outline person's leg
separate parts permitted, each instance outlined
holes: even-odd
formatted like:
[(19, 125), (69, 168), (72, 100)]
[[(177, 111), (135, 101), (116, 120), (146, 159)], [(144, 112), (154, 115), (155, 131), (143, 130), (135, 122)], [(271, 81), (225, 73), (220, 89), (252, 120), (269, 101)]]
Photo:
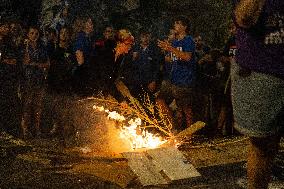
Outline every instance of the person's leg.
[(34, 89), (36, 90), (34, 98), (34, 121), (35, 133), (38, 138), (41, 134), (41, 118), (43, 106), (43, 101), (45, 93), (45, 89), (44, 88), (40, 88), (38, 89)]
[(54, 135), (54, 136), (58, 135), (60, 131), (62, 115), (61, 114), (61, 104), (63, 104), (62, 101), (64, 100), (61, 96), (61, 94), (55, 93), (51, 93), (47, 96), (49, 96), (49, 100), (50, 104), (49, 111), (52, 111), (51, 120), (52, 120), (51, 125), (52, 123), (52, 128), (50, 129), (49, 134)]
[[(170, 102), (173, 100), (172, 97), (172, 88), (171, 84), (167, 81), (163, 81), (162, 84), (159, 94), (156, 99), (156, 104), (158, 108), (158, 113), (160, 117), (167, 123), (169, 123), (174, 129), (174, 124), (173, 113), (169, 107), (168, 102)], [(165, 117), (163, 116), (160, 115), (165, 115)]]
[(226, 108), (224, 104), (222, 104), (221, 107), (218, 117), (218, 123), (217, 127), (218, 133), (221, 131), (223, 131), (225, 126), (226, 114)]
[(184, 122), (184, 116), (185, 118), (184, 113), (184, 112), (182, 108), (180, 107), (178, 107), (175, 112), (175, 118), (178, 128), (176, 129), (181, 130), (182, 130), (181, 126), (182, 126)]
[(161, 111), (161, 114), (166, 115), (166, 122), (170, 122), (168, 123), (172, 125), (172, 126), (174, 125), (173, 118), (173, 114), (169, 107), (168, 106), (166, 102), (163, 98), (157, 98), (156, 101), (156, 103), (158, 107), (159, 111)]
[(193, 96), (193, 92), (192, 88), (180, 87), (175, 86), (174, 89), (174, 97), (176, 100), (178, 108), (181, 112), (177, 112), (180, 117), (179, 119), (178, 117), (179, 127), (180, 129), (184, 129), (184, 127), (182, 125), (182, 121), (185, 116), (186, 126), (186, 127), (190, 127), (193, 123), (193, 112), (192, 107), (193, 103), (192, 102)]
[(229, 135), (233, 134), (233, 113), (231, 100), (226, 96), (223, 97), (225, 98), (224, 100), (221, 104), (221, 108), (218, 117), (218, 125), (217, 127), (218, 133), (225, 135)]
[(271, 170), (272, 163), (278, 149), (280, 140), (280, 137), (270, 137), (268, 138), (250, 138), (250, 139), (247, 168), (248, 180), (248, 188), (251, 189), (266, 189), (268, 188), (268, 184), (270, 180)]
[(253, 72), (249, 75), (243, 76), (240, 71), (241, 71), (237, 64), (232, 64), (231, 76), (232, 80), (232, 100), (234, 112), (234, 120), (236, 121), (235, 128), (241, 133), (250, 137), (251, 137), (250, 144), (250, 148), (248, 158), (248, 169), (249, 189), (256, 189), (267, 188), (270, 177), (271, 169), (271, 164), (277, 150), (279, 141), (279, 137), (269, 137), (271, 136), (275, 136), (283, 133), (284, 124), (283, 119), (284, 111), (283, 107), (284, 97), (284, 83), (281, 79), (261, 73)]
[(190, 127), (193, 123), (192, 119), (193, 121), (193, 115), (192, 106), (188, 106), (186, 107), (185, 107), (183, 111), (184, 111), (186, 120), (186, 123), (187, 127)]
[[(178, 108), (176, 114), (177, 123), (179, 131), (180, 130), (184, 130), (186, 126), (187, 127), (190, 127), (193, 123), (193, 114), (192, 107), (190, 106), (186, 106), (184, 107)], [(185, 126), (184, 123), (184, 119), (185, 121)]]
[(27, 138), (29, 134), (30, 134), (28, 130), (31, 125), (32, 117), (32, 112), (33, 108), (32, 101), (33, 99), (32, 90), (31, 90), (29, 85), (25, 85), (25, 88), (23, 89), (22, 100), (23, 105), (21, 122), (21, 134), (20, 134), (22, 138)]
[(62, 144), (66, 146), (66, 144), (68, 139), (74, 132), (72, 117), (70, 113), (71, 113), (72, 105), (72, 101), (71, 96), (67, 95), (66, 95), (62, 96), (60, 111), (61, 119), (61, 125), (62, 123), (61, 132), (61, 136), (60, 140), (64, 143)]
[(23, 104), (23, 111), (21, 123), (21, 134), (20, 134), (22, 138), (27, 138), (29, 134), (29, 131), (28, 130), (31, 124), (32, 114), (31, 116), (32, 112), (32, 107), (31, 103), (27, 103), (27, 102)]

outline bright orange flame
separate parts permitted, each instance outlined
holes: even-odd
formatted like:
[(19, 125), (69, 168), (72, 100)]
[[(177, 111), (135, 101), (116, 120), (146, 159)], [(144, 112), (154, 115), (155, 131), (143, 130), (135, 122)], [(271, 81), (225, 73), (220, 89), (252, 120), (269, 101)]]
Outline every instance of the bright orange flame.
[[(145, 130), (140, 128), (142, 122), (140, 118), (135, 118), (137, 119), (132, 119), (128, 121), (128, 125), (125, 125), (120, 128), (120, 132), (119, 134), (121, 139), (125, 140), (129, 143), (132, 148), (132, 149), (147, 148), (156, 148), (168, 141), (162, 139), (162, 138), (151, 133)], [(109, 119), (113, 119), (121, 122), (126, 120), (125, 117), (116, 112), (115, 111), (111, 112), (103, 107), (103, 106), (99, 107), (95, 105), (94, 104), (93, 108), (99, 111), (103, 111), (107, 113)]]

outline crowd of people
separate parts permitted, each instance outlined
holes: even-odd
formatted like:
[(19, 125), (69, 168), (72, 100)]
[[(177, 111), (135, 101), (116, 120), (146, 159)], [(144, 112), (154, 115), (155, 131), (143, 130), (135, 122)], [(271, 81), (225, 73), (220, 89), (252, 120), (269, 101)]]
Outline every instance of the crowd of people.
[[(208, 134), (231, 134), (233, 122), (231, 112), (229, 66), (230, 68), (230, 57), (234, 57), (231, 40), (224, 50), (212, 49), (203, 41), (200, 35), (194, 37), (190, 35), (190, 22), (184, 17), (177, 17), (166, 39), (153, 40), (150, 30), (142, 29), (135, 39), (129, 30), (125, 29), (116, 30), (112, 25), (105, 25), (104, 30), (101, 34), (94, 34), (94, 24), (90, 16), (77, 17), (69, 27), (63, 22), (53, 27), (40, 28), (36, 26), (22, 27), (19, 21), (7, 21), (1, 22), (0, 38), (1, 42), (1, 98), (1, 109), (2, 129), (15, 135), (23, 137), (41, 137), (43, 129), (41, 127), (45, 99), (49, 100), (50, 107), (54, 112), (52, 119), (53, 126), (51, 133), (60, 128), (61, 122), (68, 119), (66, 111), (70, 108), (68, 104), (73, 100), (93, 96), (102, 95), (106, 98), (110, 95), (120, 102), (125, 103), (125, 100), (115, 86), (117, 80), (123, 81), (133, 96), (143, 103), (147, 95), (151, 102), (156, 103), (168, 117), (175, 130), (181, 130), (191, 125), (195, 121), (202, 120), (208, 124)], [(235, 30), (232, 26), (232, 37)]]
[(134, 38), (130, 31), (126, 29), (117, 30), (111, 25), (106, 25), (101, 34), (94, 34), (94, 24), (90, 16), (79, 17), (72, 22), (68, 18), (66, 12), (60, 17), (59, 21), (47, 27), (41, 28), (34, 26), (23, 27), (18, 21), (1, 21), (0, 30), (0, 89), (0, 129), (17, 136), (25, 138), (42, 136), (42, 117), (44, 109), (44, 101), (48, 98), (52, 112), (52, 126), (48, 133), (59, 133), (62, 137), (65, 131), (63, 126), (70, 123), (70, 102), (90, 96), (112, 97), (122, 104), (128, 103), (116, 88), (116, 82), (121, 81), (127, 86), (132, 96), (143, 102), (145, 95), (162, 110), (176, 130), (181, 130), (192, 125), (196, 121), (200, 120), (206, 123), (205, 133), (212, 136), (234, 134), (233, 124), (238, 131), (249, 136), (250, 140), (250, 151), (248, 161), (249, 188), (267, 188), (272, 161), (277, 151), (283, 128), (283, 53), (283, 1), (243, 0), (235, 2), (234, 22), (229, 26), (230, 36), (222, 50), (209, 47), (203, 40), (199, 33), (192, 37), (190, 22), (186, 17), (179, 17), (175, 19), (166, 39), (153, 39), (150, 31), (141, 30), (138, 36)]

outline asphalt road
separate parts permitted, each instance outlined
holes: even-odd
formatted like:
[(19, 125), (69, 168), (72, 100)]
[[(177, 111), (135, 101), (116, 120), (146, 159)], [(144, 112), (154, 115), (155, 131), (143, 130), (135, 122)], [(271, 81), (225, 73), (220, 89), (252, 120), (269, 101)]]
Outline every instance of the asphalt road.
[[(203, 189), (207, 188), (214, 189), (227, 189), (242, 188), (238, 183), (241, 178), (245, 178), (246, 173), (245, 168), (244, 153), (246, 144), (245, 140), (233, 139), (226, 140), (227, 143), (211, 145), (203, 143), (199, 146), (184, 146), (180, 149), (186, 157), (197, 169), (200, 173), (201, 177), (194, 179), (179, 180), (167, 185), (142, 187), (137, 178), (127, 164), (127, 160), (123, 158), (120, 154), (114, 154), (82, 153), (81, 148), (76, 147), (64, 148), (59, 141), (48, 139), (40, 139), (23, 142), (14, 138), (4, 137), (0, 137), (1, 150), (0, 156), (1, 160), (0, 165), (0, 189), (13, 188), (53, 188), (57, 189), (66, 188), (92, 188), (105, 189), (128, 188), (168, 188), (179, 189), (192, 188)], [(279, 177), (273, 177), (274, 189), (284, 188), (284, 181)], [(276, 172), (281, 173), (279, 168)]]

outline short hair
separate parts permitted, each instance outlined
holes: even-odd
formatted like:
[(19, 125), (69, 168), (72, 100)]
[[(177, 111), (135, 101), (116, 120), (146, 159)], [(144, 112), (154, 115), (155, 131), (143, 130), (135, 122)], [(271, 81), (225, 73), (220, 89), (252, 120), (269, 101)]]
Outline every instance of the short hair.
[(140, 36), (144, 36), (151, 35), (151, 34), (148, 30), (142, 29), (144, 30), (140, 30)]
[(177, 22), (175, 21), (179, 21), (183, 24), (182, 25), (187, 27), (186, 32), (189, 32), (190, 30), (191, 25), (190, 27), (190, 21), (187, 17), (183, 16), (178, 16), (176, 17), (175, 17), (174, 21)]
[(114, 29), (114, 26), (111, 24), (104, 24), (103, 27), (104, 31), (106, 28), (110, 28)]
[(31, 29), (35, 29), (39, 31), (40, 33), (40, 27), (37, 25), (29, 25), (28, 30), (29, 31)]
[(58, 33), (62, 32), (60, 31), (64, 29), (68, 32), (70, 38), (71, 38), (72, 32), (72, 27), (68, 26), (64, 26), (62, 27), (61, 27)]
[(121, 29), (117, 32), (116, 36), (116, 40), (119, 42), (123, 42), (121, 43), (128, 42), (133, 44), (134, 42), (134, 38), (129, 30), (125, 29)]

